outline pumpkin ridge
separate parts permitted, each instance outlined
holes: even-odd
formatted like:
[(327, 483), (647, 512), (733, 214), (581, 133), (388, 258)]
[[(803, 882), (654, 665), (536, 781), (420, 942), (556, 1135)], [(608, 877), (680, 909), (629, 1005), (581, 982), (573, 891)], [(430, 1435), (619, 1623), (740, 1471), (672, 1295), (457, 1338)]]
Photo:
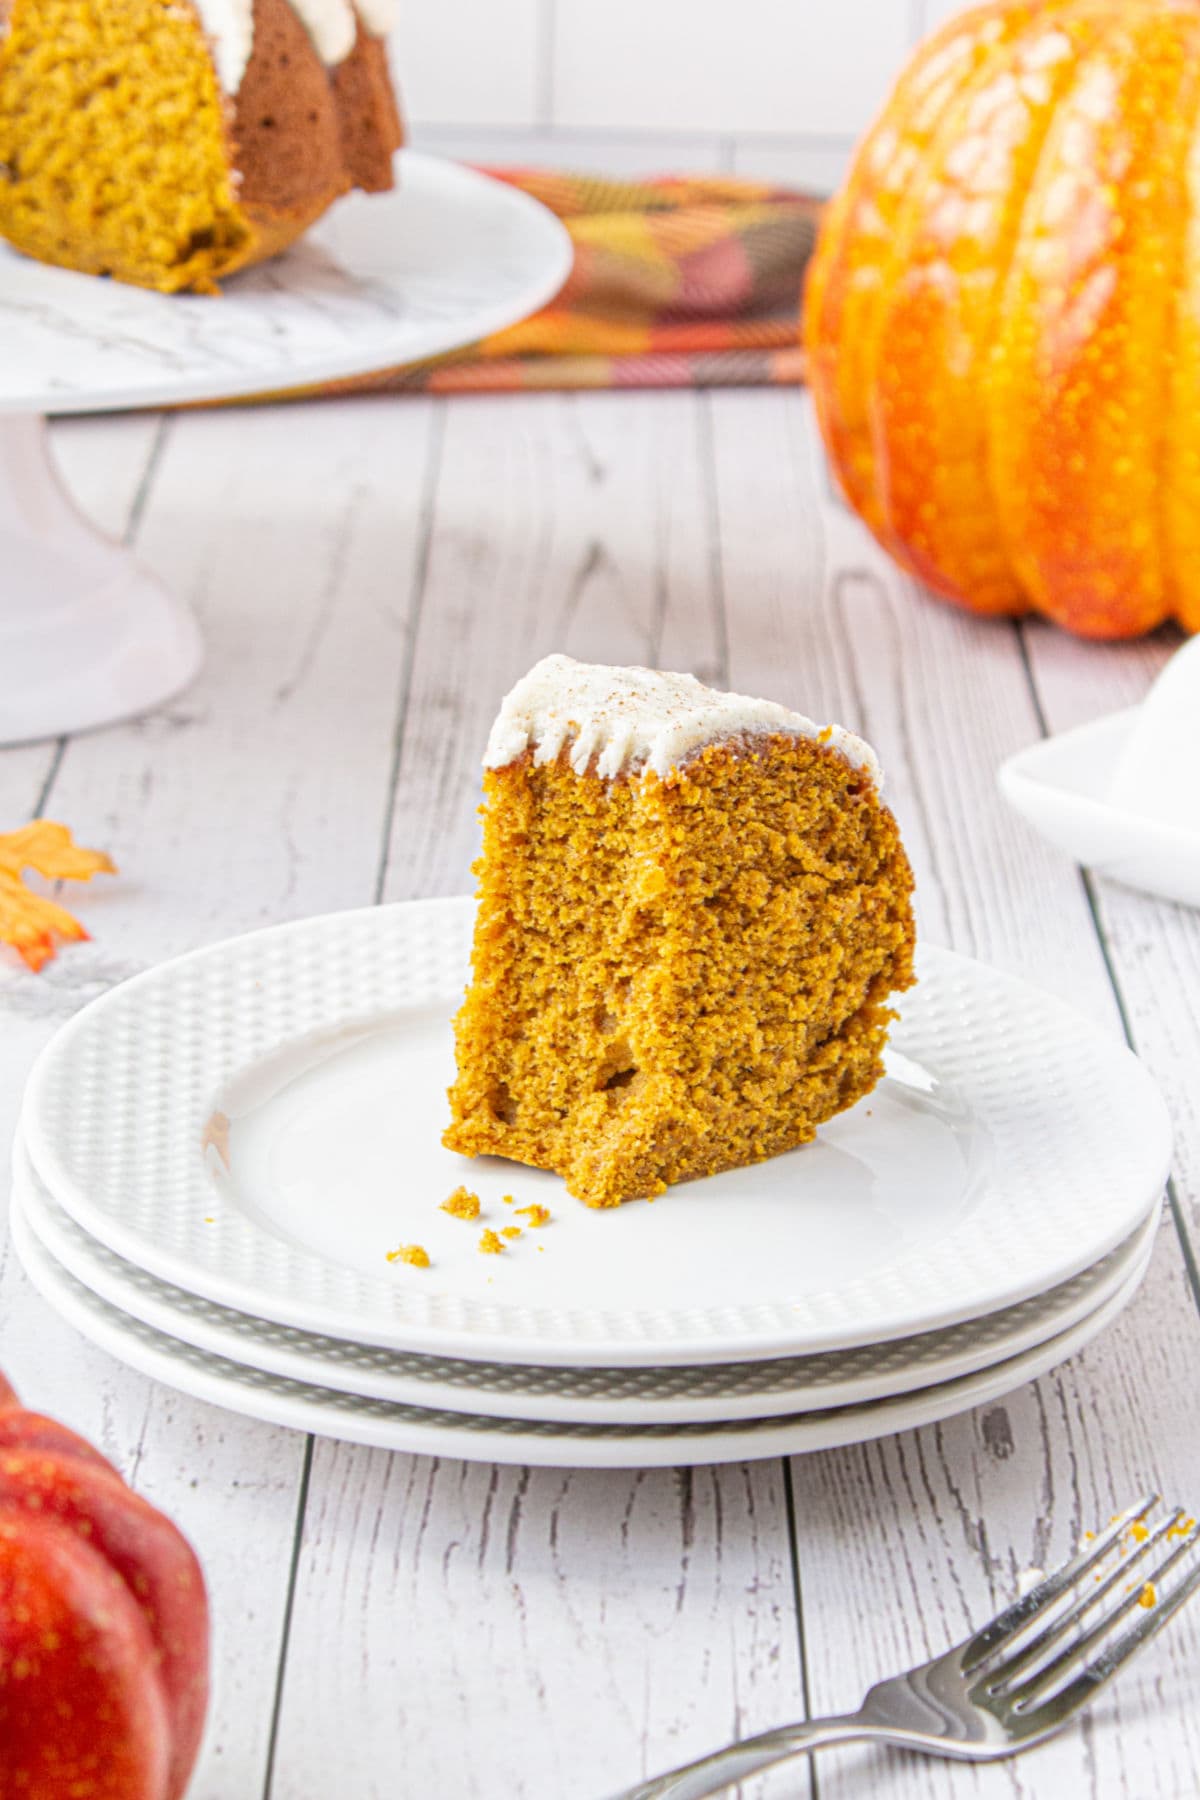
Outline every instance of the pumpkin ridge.
[[(1157, 625), (1181, 608), (1170, 551), (1167, 516), (1169, 497), (1171, 453), (1171, 373), (1175, 367), (1185, 273), (1187, 149), (1200, 122), (1200, 21), (1178, 14), (1177, 21), (1190, 45), (1183, 59), (1183, 71), (1175, 107), (1160, 117), (1154, 156), (1156, 184), (1162, 188), (1166, 217), (1177, 222), (1169, 237), (1170, 250), (1165, 282), (1166, 302), (1159, 356), (1160, 365), (1168, 372), (1167, 388), (1168, 404), (1159, 414), (1157, 438), (1154, 447), (1154, 525), (1162, 600)], [(1175, 145), (1182, 139), (1182, 159)]]
[[(1182, 342), (1187, 324), (1191, 327), (1193, 375), (1200, 378), (1197, 355), (1197, 328), (1194, 308), (1200, 301), (1200, 264), (1192, 253), (1200, 233), (1200, 76), (1200, 17), (1184, 20), (1191, 41), (1189, 65), (1192, 88), (1181, 162), (1179, 224), (1172, 280), (1168, 282), (1169, 310), (1164, 345), (1165, 366), (1168, 372), (1165, 420), (1160, 439), (1160, 460), (1157, 473), (1158, 525), (1167, 612), (1176, 615), (1186, 630), (1193, 631), (1200, 627), (1200, 582), (1196, 574), (1200, 545), (1196, 516), (1200, 510), (1200, 457), (1192, 450), (1191, 505), (1186, 494), (1180, 503), (1176, 491), (1183, 478), (1174, 422), (1189, 419), (1195, 424), (1200, 397), (1200, 379), (1194, 381), (1191, 395), (1181, 390), (1188, 361)], [(1192, 542), (1189, 549), (1186, 527), (1179, 532), (1180, 515), (1191, 523)], [(1189, 295), (1194, 305), (1191, 318), (1184, 298)]]
[(207, 1681), (196, 1679), (195, 1658), (187, 1644), (186, 1623), (203, 1588), (203, 1577), (193, 1551), (177, 1528), (107, 1462), (93, 1463), (67, 1450), (9, 1447), (0, 1453), (0, 1536), (18, 1520), (33, 1520), (63, 1529), (98, 1558), (142, 1621), (156, 1657), (155, 1676), (170, 1725), (170, 1775), (165, 1795), (181, 1795), (198, 1748), (207, 1703)]
[(45, 1415), (14, 1408), (0, 1408), (0, 1457), (11, 1451), (17, 1451), (58, 1455), (81, 1466), (104, 1469), (122, 1479), (112, 1463), (78, 1434)]
[(60, 1520), (42, 1515), (17, 1519), (0, 1509), (0, 1597), (5, 1615), (5, 1640), (0, 1656), (0, 1739), (4, 1747), (0, 1780), (7, 1795), (9, 1778), (34, 1800), (87, 1792), (102, 1800), (164, 1800), (169, 1793), (170, 1736), (165, 1692), (153, 1664), (152, 1632), (142, 1609), (99, 1551)]
[[(976, 610), (1014, 614), (1028, 610), (1000, 529), (996, 498), (987, 474), (987, 418), (978, 393), (995, 333), (1005, 275), (1015, 249), (1022, 208), (1019, 198), (1004, 206), (972, 183), (973, 174), (954, 176), (954, 157), (972, 137), (993, 155), (998, 141), (1008, 166), (1004, 194), (1014, 193), (1013, 173), (1036, 163), (1059, 96), (1070, 77), (1070, 52), (1048, 67), (1040, 50), (1048, 32), (1064, 27), (1038, 14), (960, 92), (958, 109), (939, 134), (932, 177), (923, 194), (916, 229), (903, 254), (902, 275), (886, 307), (881, 342), (885, 352), (875, 386), (880, 428), (891, 450), (880, 457), (887, 515), (907, 554), (907, 562), (927, 587), (949, 599), (967, 598)], [(940, 270), (963, 239), (939, 243), (934, 219), (940, 206), (972, 203), (988, 206), (996, 220), (995, 237), (987, 241), (988, 226), (975, 228), (981, 243), (980, 259), (949, 295), (936, 292)], [(967, 286), (972, 273), (980, 280), (990, 265), (999, 271), (971, 315)], [(970, 348), (972, 375), (950, 375), (948, 353), (957, 344)], [(1005, 79), (1020, 97), (1020, 125), (1004, 123)], [(944, 455), (953, 411), (971, 440)], [(1050, 76), (1049, 92), (1035, 100), (1026, 89), (1039, 72)], [(968, 574), (964, 522), (976, 522), (975, 549)], [(922, 504), (931, 505), (935, 510), (922, 524)], [(945, 518), (938, 541), (937, 511)]]
[(7, 1800), (14, 1781), (27, 1800), (64, 1800), (67, 1793), (103, 1800), (182, 1800), (199, 1748), (207, 1705), (210, 1654), (208, 1606), (203, 1574), (193, 1549), (172, 1521), (128, 1485), (120, 1471), (76, 1433), (48, 1417), (26, 1411), (0, 1372), (0, 1800)]
[(888, 499), (888, 445), (879, 414), (878, 372), (883, 355), (889, 296), (898, 274), (906, 268), (913, 238), (945, 144), (953, 139), (954, 127), (973, 93), (991, 76), (992, 58), (1018, 41), (1029, 21), (1018, 22), (1028, 8), (1006, 5), (1002, 17), (1009, 34), (991, 46), (989, 56), (976, 58), (971, 67), (958, 70), (957, 78), (928, 127), (895, 218), (888, 243), (877, 267), (878, 279), (872, 305), (859, 325), (863, 340), (859, 369), (873, 490), (873, 508), (865, 516), (875, 536), (901, 565), (920, 580), (922, 569), (909, 544), (894, 530)]
[[(992, 369), (985, 368), (980, 401), (984, 429), (982, 469), (984, 483), (991, 499), (1001, 551), (1009, 573), (1025, 597), (1018, 610), (1023, 615), (1034, 609), (1028, 583), (1020, 566), (1019, 551), (1008, 525), (997, 472), (995, 451), (998, 407), (997, 385), (992, 378), (1003, 337), (1003, 323), (1011, 301), (1010, 289), (1019, 278), (1017, 262), (1040, 179), (1049, 160), (1059, 107), (1076, 78), (1080, 51), (1077, 43), (1046, 111), (1046, 121), (1024, 191), (1014, 211), (1011, 234), (996, 277), (993, 321), (1000, 329), (992, 335), (989, 352)], [(1057, 23), (1061, 29), (1086, 25), (1094, 28), (1097, 41), (1118, 11), (1123, 0), (1094, 0), (1089, 6), (1073, 5), (1068, 0)]]
[(1153, 496), (1146, 446), (1154, 431), (1144, 348), (1161, 313), (1161, 293), (1150, 275), (1160, 222), (1140, 175), (1147, 134), (1169, 110), (1183, 71), (1169, 28), (1170, 12), (1160, 6), (1111, 8), (1107, 31), (1076, 57), (1072, 81), (1060, 100), (1026, 202), (1023, 225), (1006, 291), (992, 377), (994, 408), (991, 465), (1004, 528), (1018, 577), (1041, 611), (1095, 637), (1148, 628), (1162, 616), (1162, 585), (1146, 523)]
[[(809, 377), (822, 430), (829, 445), (836, 475), (849, 501), (878, 535), (879, 505), (864, 396), (867, 388), (866, 363), (856, 356), (847, 367), (847, 346), (860, 341), (863, 309), (869, 318), (879, 291), (878, 269), (892, 266), (895, 229), (884, 238), (876, 227), (874, 293), (864, 299), (861, 292), (870, 263), (862, 254), (863, 221), (879, 210), (881, 194), (896, 186), (895, 152), (883, 162), (881, 147), (887, 144), (892, 110), (901, 104), (909, 110), (906, 138), (928, 142), (954, 99), (963, 68), (941, 66), (952, 50), (962, 66), (985, 60), (992, 41), (1018, 29), (1013, 9), (1005, 0), (995, 0), (971, 16), (969, 35), (961, 19), (951, 21), (923, 45), (865, 139), (844, 200), (836, 201), (823, 225), (808, 295), (806, 334), (809, 346)], [(898, 190), (897, 209), (901, 214), (908, 204), (908, 184)], [(921, 124), (914, 126), (911, 115), (914, 109)]]
[[(14, 1450), (0, 1455), (0, 1529), (11, 1519), (39, 1519), (67, 1530), (100, 1557), (143, 1620), (158, 1657), (157, 1677), (171, 1723), (171, 1788), (173, 1794), (191, 1767), (203, 1724), (208, 1691), (194, 1685), (188, 1658), (180, 1653), (180, 1626), (203, 1582), (193, 1551), (174, 1523), (129, 1485), (115, 1469), (52, 1453), (28, 1453)], [(155, 1573), (148, 1585), (145, 1574), (147, 1561)]]

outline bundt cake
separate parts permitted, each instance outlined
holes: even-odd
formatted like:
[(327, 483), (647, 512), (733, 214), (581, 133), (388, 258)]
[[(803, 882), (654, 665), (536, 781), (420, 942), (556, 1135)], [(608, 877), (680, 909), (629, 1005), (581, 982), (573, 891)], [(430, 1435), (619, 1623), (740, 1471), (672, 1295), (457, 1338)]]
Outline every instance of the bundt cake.
[(819, 1125), (869, 1091), (880, 1078), (892, 993), (913, 983), (912, 877), (894, 820), (879, 798), (879, 764), (862, 740), (770, 703), (710, 690), (690, 676), (585, 665), (554, 655), (540, 663), (507, 695), (485, 756), (484, 834), (470, 987), (456, 1022), (457, 1072), (445, 1145), (466, 1155), (495, 1154), (560, 1173), (570, 1193), (597, 1208), (660, 1192), (670, 1183), (763, 1159), (812, 1140)]
[(392, 186), (392, 158), (402, 136), (383, 43), (393, 0), (194, 0), (0, 0), (0, 235), (33, 258), (167, 292), (215, 292), (221, 277), (285, 248), (351, 186), (376, 191)]

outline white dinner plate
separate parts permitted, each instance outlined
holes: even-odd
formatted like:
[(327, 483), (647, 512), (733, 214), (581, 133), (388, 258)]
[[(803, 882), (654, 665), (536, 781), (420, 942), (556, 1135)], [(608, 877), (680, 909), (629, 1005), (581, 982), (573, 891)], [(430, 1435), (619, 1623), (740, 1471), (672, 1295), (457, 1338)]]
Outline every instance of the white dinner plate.
[(406, 1406), (295, 1381), (218, 1357), (158, 1331), (109, 1305), (55, 1262), (26, 1221), (18, 1201), (10, 1213), (13, 1240), (26, 1271), (43, 1297), (82, 1334), (123, 1362), (179, 1391), (267, 1422), (381, 1448), (480, 1461), (556, 1467), (662, 1467), (749, 1460), (846, 1445), (927, 1424), (1001, 1397), (1072, 1355), (1108, 1325), (1133, 1296), (1149, 1262), (1151, 1243), (1122, 1287), (1076, 1325), (1043, 1344), (975, 1374), (928, 1389), (871, 1404), (732, 1424), (588, 1425), (499, 1418)]
[(1038, 742), (1010, 757), (999, 769), (999, 784), (1004, 797), (1043, 837), (1083, 865), (1134, 888), (1191, 906), (1200, 906), (1200, 833), (1114, 804), (1108, 797), (1123, 754), (1138, 720), (1140, 708), (1132, 707)]
[(545, 207), (511, 186), (436, 157), (405, 150), (398, 155), (398, 187), (386, 195), (347, 195), (284, 254), (228, 278), (220, 297), (161, 294), (38, 263), (0, 243), (0, 411), (71, 412), (191, 402), (324, 382), (404, 364), (471, 342), (534, 312), (554, 296), (570, 271), (573, 249), (564, 227)]
[[(577, 1366), (723, 1362), (812, 1353), (917, 1334), (1013, 1305), (1090, 1267), (1136, 1229), (1163, 1188), (1171, 1146), (1166, 1110), (1146, 1070), (1121, 1043), (1048, 995), (960, 956), (925, 947), (880, 1086), (801, 1151), (672, 1189), (657, 1201), (593, 1212), (567, 1196), (557, 1177), (489, 1158), (472, 1163), (440, 1147), (452, 1053), (450, 1022), (466, 973), (473, 904), (459, 900), (415, 902), (287, 924), (199, 951), (114, 988), (70, 1020), (38, 1059), (27, 1089), (21, 1125), (33, 1166), (58, 1203), (92, 1235), (157, 1277), (227, 1306), (326, 1335), (468, 1359)], [(480, 1193), (489, 1227), (512, 1218), (502, 1196), (549, 1206), (553, 1219), (493, 1257), (477, 1252), (478, 1228), (446, 1216), (439, 1203), (462, 1180)], [(429, 1250), (429, 1269), (387, 1263), (390, 1248), (417, 1241)]]
[(995, 1314), (922, 1336), (811, 1356), (736, 1364), (626, 1369), (562, 1369), (463, 1361), (399, 1352), (304, 1332), (230, 1309), (152, 1277), (90, 1237), (64, 1213), (38, 1179), (21, 1145), (17, 1145), (14, 1187), (26, 1221), (49, 1254), (81, 1283), (123, 1312), (191, 1345), (239, 1363), (291, 1379), (402, 1404), (495, 1416), (556, 1421), (638, 1424), (758, 1418), (863, 1403), (945, 1382), (1011, 1357), (1062, 1332), (1096, 1310), (1140, 1265), (1159, 1224), (1160, 1204), (1132, 1236), (1093, 1267), (1050, 1291)]

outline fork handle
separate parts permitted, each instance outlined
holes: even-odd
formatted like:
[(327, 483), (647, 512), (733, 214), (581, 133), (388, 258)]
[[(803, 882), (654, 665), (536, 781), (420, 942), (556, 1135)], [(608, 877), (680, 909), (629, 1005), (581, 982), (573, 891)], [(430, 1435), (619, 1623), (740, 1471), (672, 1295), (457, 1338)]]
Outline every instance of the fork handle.
[(704, 1800), (753, 1774), (801, 1754), (828, 1746), (887, 1735), (857, 1714), (813, 1720), (771, 1730), (739, 1742), (621, 1792), (611, 1800)]

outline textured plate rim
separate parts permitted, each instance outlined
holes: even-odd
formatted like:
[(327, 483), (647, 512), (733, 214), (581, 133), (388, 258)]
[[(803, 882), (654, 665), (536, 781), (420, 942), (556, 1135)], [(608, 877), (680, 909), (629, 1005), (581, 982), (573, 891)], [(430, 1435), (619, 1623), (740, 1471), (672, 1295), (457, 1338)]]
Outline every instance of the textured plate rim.
[[(1075, 1326), (1122, 1287), (1156, 1237), (1163, 1212), (1159, 1201), (1131, 1236), (1101, 1261), (1112, 1265), (1098, 1282), (1099, 1264), (1063, 1286), (1086, 1284), (1083, 1292), (1064, 1301), (1062, 1286), (998, 1314), (914, 1339), (892, 1341), (888, 1372), (829, 1380), (823, 1386), (777, 1385), (771, 1390), (648, 1398), (644, 1395), (562, 1395), (551, 1385), (591, 1376), (619, 1382), (630, 1377), (711, 1377), (722, 1365), (633, 1370), (524, 1369), (518, 1364), (469, 1363), (344, 1343), (369, 1355), (366, 1369), (304, 1359), (302, 1344), (290, 1354), (274, 1351), (269, 1334), (277, 1328), (311, 1340), (319, 1358), (331, 1340), (255, 1318), (187, 1293), (116, 1256), (63, 1213), (34, 1171), (18, 1135), (14, 1151), (14, 1186), (25, 1224), (51, 1259), (98, 1298), (137, 1321), (203, 1351), (289, 1379), (372, 1398), (454, 1412), (551, 1422), (626, 1424), (720, 1422), (825, 1410), (874, 1402), (946, 1383), (1019, 1355)], [(866, 1346), (854, 1351), (816, 1353), (812, 1358), (759, 1361), (735, 1366), (766, 1378), (786, 1378), (797, 1362), (843, 1364), (883, 1346)], [(429, 1378), (375, 1377), (370, 1359), (394, 1354), (430, 1364)], [(977, 1340), (954, 1357), (928, 1340), (957, 1336)], [(213, 1324), (177, 1302), (181, 1299), (224, 1315)], [(906, 1350), (931, 1356), (926, 1363), (896, 1363), (894, 1357)], [(479, 1371), (491, 1371), (507, 1385), (481, 1388)], [(1030, 1317), (1000, 1336), (1011, 1314), (1028, 1310)], [(521, 1376), (535, 1378), (540, 1391), (520, 1392)], [(453, 1384), (455, 1370), (470, 1370), (472, 1379)], [(982, 1343), (978, 1327), (991, 1327)], [(251, 1329), (263, 1326), (266, 1340)]]
[(748, 1461), (848, 1446), (934, 1423), (998, 1399), (1053, 1369), (1100, 1334), (1133, 1299), (1150, 1265), (1153, 1243), (1120, 1289), (1077, 1324), (1043, 1344), (975, 1374), (909, 1395), (825, 1412), (721, 1426), (537, 1426), (536, 1422), (426, 1412), (271, 1378), (283, 1392), (274, 1392), (253, 1370), (197, 1350), (124, 1315), (77, 1282), (41, 1248), (18, 1203), (10, 1213), (10, 1231), (20, 1261), (35, 1289), (60, 1317), (104, 1351), (153, 1380), (198, 1399), (271, 1424), (395, 1452), (531, 1467), (647, 1468)]
[[(199, 972), (204, 980), (249, 982), (264, 953), (292, 957), (329, 936), (361, 934), (376, 955), (378, 939), (416, 942), (422, 929), (468, 933), (474, 902), (458, 898), (403, 902), (289, 922), (221, 941), (145, 971), (94, 1000), (64, 1025), (35, 1061), (26, 1091), (21, 1122), (30, 1159), (57, 1202), (91, 1235), (153, 1275), (228, 1306), (293, 1326), (395, 1348), (490, 1361), (608, 1366), (741, 1361), (834, 1350), (940, 1328), (1018, 1303), (1093, 1264), (1125, 1238), (1162, 1191), (1170, 1167), (1171, 1131), (1165, 1105), (1145, 1067), (1123, 1043), (1044, 990), (949, 950), (923, 947), (924, 977), (893, 1036), (903, 1040), (958, 980), (980, 1005), (986, 991), (993, 1021), (999, 996), (1070, 1033), (1073, 1078), (1085, 1050), (1116, 1079), (1124, 1108), (1138, 1107), (1138, 1132), (1120, 1137), (1121, 1153), (1138, 1158), (1139, 1190), (1100, 1226), (1095, 1187), (1088, 1187), (1088, 1205), (1055, 1222), (1043, 1198), (1013, 1265), (1009, 1241), (1002, 1259), (979, 1248), (993, 1223), (980, 1207), (968, 1241), (960, 1225), (932, 1250), (887, 1264), (848, 1288), (741, 1308), (736, 1329), (727, 1308), (717, 1324), (680, 1312), (630, 1318), (597, 1310), (582, 1323), (573, 1313), (480, 1301), (458, 1305), (451, 1325), (432, 1318), (429, 1298), (356, 1275), (354, 1309), (297, 1295), (298, 1281), (349, 1277), (309, 1252), (292, 1252), (289, 1266), (300, 1272), (284, 1293), (195, 1264), (130, 1228), (72, 1176), (55, 1147), (49, 1125), (54, 1082), (80, 1043), (129, 1008)], [(1112, 1149), (1098, 1162), (1093, 1135), (1112, 1128), (1113, 1113), (1107, 1110), (1090, 1121), (1085, 1150), (1094, 1158), (1090, 1182), (1110, 1177)], [(898, 1268), (920, 1277), (921, 1309), (883, 1293)], [(956, 1286), (930, 1299), (929, 1272), (934, 1260), (952, 1269)], [(357, 1014), (332, 1011), (305, 1028), (338, 1026)], [(975, 1258), (974, 1285), (961, 1279), (970, 1256)], [(278, 1244), (255, 1226), (271, 1255), (280, 1255)], [(210, 1079), (196, 1120), (216, 1089)], [(864, 1317), (864, 1291), (878, 1302)], [(380, 1016), (396, 1009), (380, 995)], [(434, 985), (447, 1006), (457, 1002)]]

